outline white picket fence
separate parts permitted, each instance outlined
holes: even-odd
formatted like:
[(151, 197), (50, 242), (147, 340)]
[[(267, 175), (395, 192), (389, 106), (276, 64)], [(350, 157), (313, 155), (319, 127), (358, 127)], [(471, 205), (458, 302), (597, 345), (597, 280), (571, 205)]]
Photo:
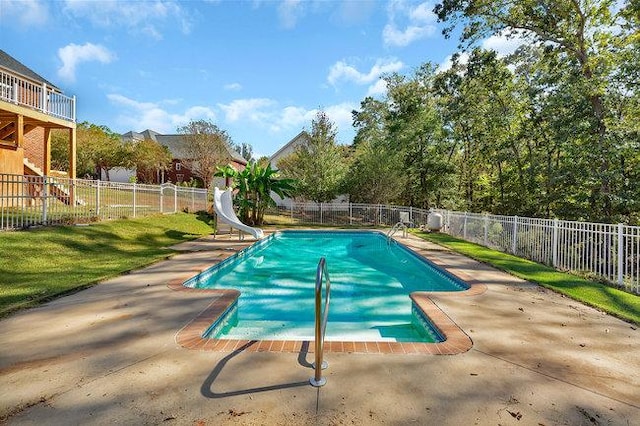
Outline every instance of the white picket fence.
[(495, 215), (438, 210), (444, 217), (445, 231), (451, 235), (521, 257), (552, 266), (557, 269), (581, 273), (608, 281), (634, 293), (640, 293), (640, 227), (621, 224), (609, 224)]
[(160, 213), (173, 213), (184, 210), (193, 212), (208, 209), (208, 195), (205, 189), (181, 187), (172, 184), (150, 185), (90, 180), (22, 175), (0, 174), (0, 230), (13, 230), (42, 225), (69, 224), (119, 218), (131, 218)]
[[(443, 216), (444, 226), (442, 231), (454, 236), (492, 248), (554, 267), (560, 270), (575, 272), (606, 281), (630, 292), (640, 294), (640, 227), (620, 224), (607, 224), (521, 217), (470, 213), (445, 210), (434, 210)], [(400, 221), (400, 212), (408, 212), (414, 226), (426, 225), (429, 211), (405, 206), (342, 203), (335, 204), (323, 203), (293, 203), (289, 206), (280, 206), (274, 213), (298, 223), (334, 225), (358, 225), (391, 226)]]

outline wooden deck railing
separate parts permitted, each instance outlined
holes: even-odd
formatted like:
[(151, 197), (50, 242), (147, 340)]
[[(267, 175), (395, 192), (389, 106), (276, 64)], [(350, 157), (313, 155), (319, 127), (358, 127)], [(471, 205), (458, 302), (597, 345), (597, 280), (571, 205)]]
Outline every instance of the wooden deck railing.
[(31, 108), (52, 116), (69, 121), (75, 122), (76, 118), (76, 101), (75, 97), (69, 97), (58, 92), (44, 83), (40, 85), (19, 77), (0, 70), (0, 100)]

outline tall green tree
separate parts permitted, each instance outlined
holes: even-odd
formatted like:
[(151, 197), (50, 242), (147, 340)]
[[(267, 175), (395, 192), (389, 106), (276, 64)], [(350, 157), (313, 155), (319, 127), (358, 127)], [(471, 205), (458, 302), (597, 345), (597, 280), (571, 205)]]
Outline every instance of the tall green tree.
[(454, 170), (445, 158), (449, 143), (445, 137), (444, 128), (433, 91), (435, 67), (432, 63), (426, 63), (414, 72), (413, 76), (407, 77), (394, 74), (386, 78), (388, 90), (387, 94), (389, 107), (387, 119), (388, 144), (391, 149), (403, 153), (403, 171), (406, 177), (406, 184), (402, 196), (405, 204), (425, 208), (429, 208), (439, 204), (443, 195), (443, 188), (447, 188), (448, 182)]
[(353, 124), (357, 131), (354, 141), (353, 157), (347, 174), (345, 178), (345, 186), (352, 202), (371, 203), (376, 204), (381, 203), (398, 202), (403, 189), (406, 185), (406, 178), (403, 167), (403, 156), (401, 151), (392, 148), (388, 142), (388, 133), (386, 117), (388, 113), (388, 106), (386, 102), (367, 97), (361, 103), (360, 110), (353, 112)]
[(531, 168), (532, 155), (525, 142), (520, 138), (524, 107), (519, 100), (512, 76), (505, 63), (497, 58), (495, 52), (475, 49), (464, 64), (454, 59), (452, 68), (437, 75), (435, 84), (439, 99), (439, 107), (445, 127), (448, 131), (447, 137), (451, 143), (451, 159), (457, 170), (457, 180), (460, 193), (464, 194), (463, 210), (480, 211), (492, 211), (505, 214), (522, 214), (536, 204), (530, 192), (536, 187), (535, 178)]
[(336, 126), (329, 118), (324, 111), (319, 111), (312, 122), (311, 131), (308, 142), (297, 147), (294, 153), (282, 159), (278, 165), (284, 176), (294, 179), (298, 182), (298, 193), (307, 199), (317, 202), (327, 202), (336, 198), (344, 188), (344, 178), (348, 170), (347, 157), (348, 150), (336, 144)]
[[(434, 10), (440, 21), (448, 24), (443, 33), (448, 37), (459, 24), (464, 27), (460, 39), (462, 48), (471, 45), (491, 35), (497, 34), (526, 37), (530, 43), (541, 48), (541, 61), (551, 68), (558, 66), (566, 68), (569, 86), (576, 106), (582, 108), (585, 120), (574, 123), (576, 145), (579, 149), (579, 157), (592, 166), (586, 175), (576, 186), (587, 189), (587, 201), (592, 219), (611, 220), (622, 210), (618, 197), (620, 189), (615, 177), (619, 172), (618, 165), (622, 159), (611, 130), (611, 121), (615, 119), (616, 108), (612, 104), (610, 79), (624, 66), (618, 61), (621, 52), (631, 53), (637, 46), (637, 26), (620, 24), (620, 20), (629, 23), (634, 9), (630, 4), (616, 11), (619, 4), (613, 0), (585, 1), (559, 0), (525, 0), (514, 2), (503, 0), (446, 0), (436, 5)], [(624, 98), (629, 95), (619, 92)]]

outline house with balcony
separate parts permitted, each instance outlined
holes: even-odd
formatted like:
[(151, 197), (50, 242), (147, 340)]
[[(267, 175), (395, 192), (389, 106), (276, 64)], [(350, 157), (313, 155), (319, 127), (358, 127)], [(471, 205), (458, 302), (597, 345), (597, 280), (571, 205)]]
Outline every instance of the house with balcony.
[(45, 176), (51, 173), (51, 151), (50, 134), (52, 129), (62, 129), (67, 132), (69, 143), (69, 166), (68, 177), (75, 178), (76, 160), (76, 98), (64, 95), (59, 88), (2, 50), (0, 50), (0, 174)]
[[(42, 195), (43, 185), (37, 182), (43, 177), (51, 175), (51, 130), (60, 129), (68, 135), (69, 151), (69, 170), (65, 173), (61, 172), (56, 175), (74, 179), (76, 174), (76, 98), (64, 95), (59, 88), (4, 51), (0, 49), (0, 200), (6, 205), (20, 205), (41, 203), (43, 199)], [(76, 204), (76, 200), (72, 191), (60, 185), (53, 186), (54, 195), (66, 204)]]

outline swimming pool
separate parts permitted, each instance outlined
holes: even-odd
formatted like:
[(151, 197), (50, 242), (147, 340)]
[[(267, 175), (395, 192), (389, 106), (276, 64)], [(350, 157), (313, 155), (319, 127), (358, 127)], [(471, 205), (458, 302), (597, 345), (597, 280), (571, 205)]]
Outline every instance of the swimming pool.
[(467, 285), (433, 265), (407, 248), (377, 231), (279, 231), (185, 282), (186, 287), (216, 289), (236, 289), (242, 294), (224, 317), (210, 328), (208, 336), (213, 338), (246, 339), (313, 340), (315, 271), (320, 257), (326, 257), (331, 279), (331, 303), (326, 340), (418, 342), (436, 342), (444, 339), (411, 300), (408, 294), (418, 291), (460, 291), (468, 289)]

